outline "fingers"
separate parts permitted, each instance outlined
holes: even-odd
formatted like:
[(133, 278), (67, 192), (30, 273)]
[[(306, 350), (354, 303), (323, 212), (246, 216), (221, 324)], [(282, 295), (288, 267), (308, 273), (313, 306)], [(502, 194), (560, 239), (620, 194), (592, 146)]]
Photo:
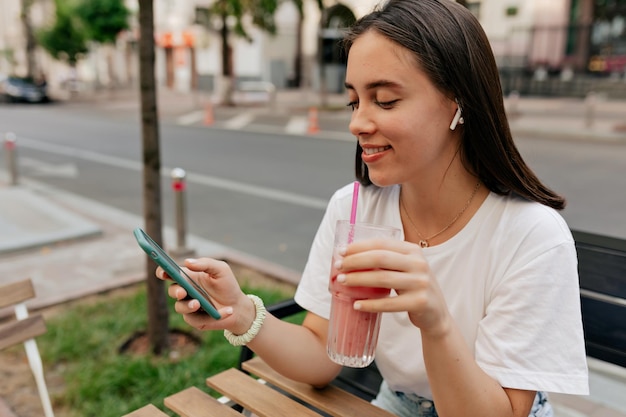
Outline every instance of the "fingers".
[(196, 259), (191, 258), (184, 260), (184, 264), (189, 270), (197, 272), (204, 272), (210, 276), (218, 277), (226, 273), (230, 269), (227, 263), (223, 261), (211, 258), (200, 258)]
[(396, 312), (423, 311), (428, 306), (427, 291), (422, 291), (420, 292), (412, 292), (400, 295), (395, 295), (387, 297), (375, 299), (365, 299), (356, 301), (353, 306), (356, 310), (370, 312)]
[(341, 272), (346, 273), (352, 273), (353, 271), (374, 270), (381, 270), (407, 272), (422, 272), (428, 269), (427, 263), (419, 246), (409, 242), (386, 240), (370, 240), (354, 243), (348, 246), (342, 258), (340, 258), (334, 266)]
[[(402, 295), (409, 293), (422, 293), (431, 286), (431, 274), (429, 266), (423, 255), (421, 248), (417, 245), (407, 242), (383, 240), (373, 240), (354, 243), (348, 247), (343, 258), (339, 259), (334, 266), (341, 272), (336, 279), (343, 285), (387, 288), (395, 290), (397, 294)], [(372, 300), (374, 303), (365, 303), (369, 312), (370, 306), (377, 305), (376, 309), (380, 308), (387, 311), (401, 311), (406, 308), (410, 308), (414, 301), (404, 297), (399, 300), (393, 300), (393, 307), (389, 306), (385, 300)]]
[[(221, 276), (225, 270), (229, 270), (228, 265), (224, 262), (209, 258), (191, 259), (185, 259), (183, 267), (181, 266), (182, 271), (196, 279), (202, 279), (202, 277), (210, 278), (212, 277), (217, 278)], [(180, 300), (186, 298), (188, 295), (186, 290), (177, 284), (172, 284), (168, 290), (168, 295), (173, 298)], [(158, 278), (162, 280), (173, 280), (161, 267), (157, 267), (155, 275)]]
[(350, 286), (376, 287), (383, 288), (393, 289), (400, 293), (406, 291), (423, 289), (429, 285), (429, 275), (425, 272), (410, 272), (412, 273), (380, 269), (374, 270), (365, 270), (340, 274), (337, 278), (338, 282), (343, 285)]
[(168, 289), (168, 295), (172, 298), (176, 299), (177, 300), (181, 300), (186, 299), (188, 295), (185, 289), (179, 285), (177, 284), (171, 284)]
[(199, 301), (195, 299), (179, 299), (174, 306), (176, 312), (180, 314), (191, 314), (201, 310)]
[(155, 273), (156, 277), (162, 280), (166, 280), (171, 279), (166, 273), (160, 266), (158, 266)]
[[(172, 298), (178, 300), (182, 300), (186, 298), (188, 294), (185, 289), (176, 283), (172, 283), (168, 289), (168, 295)], [(167, 281), (171, 279), (167, 274), (161, 267), (157, 267), (155, 275), (159, 279)]]
[(179, 301), (175, 304), (175, 311), (183, 316), (184, 321), (191, 326), (199, 330), (222, 330), (224, 327), (224, 322), (228, 323), (228, 319), (233, 315), (233, 308), (228, 306), (219, 309), (218, 312), (221, 317), (219, 320), (214, 319), (200, 308), (200, 303), (196, 300), (191, 299), (187, 300)]
[[(202, 310), (201, 306), (198, 300), (194, 299), (186, 298), (188, 299), (180, 299), (174, 304), (174, 308), (177, 313), (184, 315), (188, 315), (196, 313), (208, 316), (208, 314)], [(233, 314), (233, 306), (225, 306), (217, 310), (222, 319)]]
[[(211, 276), (218, 276), (223, 274), (229, 270), (228, 264), (223, 261), (210, 258), (200, 258), (196, 259), (192, 258), (185, 259), (185, 260), (181, 269), (186, 272), (203, 272)], [(156, 277), (163, 280), (171, 279), (167, 273), (159, 266), (156, 270)]]

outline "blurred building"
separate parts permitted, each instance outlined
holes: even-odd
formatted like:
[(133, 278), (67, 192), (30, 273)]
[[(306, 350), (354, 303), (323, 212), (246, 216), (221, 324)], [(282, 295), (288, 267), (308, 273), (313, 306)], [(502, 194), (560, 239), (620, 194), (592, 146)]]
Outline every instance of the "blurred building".
[[(556, 77), (563, 82), (582, 76), (609, 76), (613, 79), (624, 79), (626, 64), (626, 0), (466, 0), (467, 7), (478, 17), (489, 38), (501, 70), (505, 89), (520, 89), (520, 79), (542, 81)], [(346, 26), (372, 9), (379, 0), (326, 0), (323, 14), (318, 8), (316, 0), (304, 0), (304, 19), (300, 20), (296, 7), (289, 1), (282, 2), (276, 16), (278, 31), (274, 37), (249, 25), (252, 42), (232, 36), (234, 74), (238, 82), (261, 81), (283, 88), (299, 85), (330, 91), (342, 91), (345, 61), (338, 43)], [(160, 85), (183, 91), (199, 90), (212, 91), (219, 90), (221, 75), (221, 43), (218, 30), (220, 23), (209, 11), (215, 0), (155, 0), (155, 37), (157, 48), (156, 72)], [(90, 53), (79, 65), (77, 76), (89, 85), (134, 84), (137, 78), (137, 0), (125, 0), (134, 17), (130, 31), (122, 33), (112, 51), (93, 44)], [(25, 72), (26, 66), (24, 27), (20, 15), (22, 0), (0, 0), (0, 73)], [(44, 26), (54, 19), (53, 0), (31, 0), (30, 20), (34, 27)], [(69, 77), (67, 67), (38, 50), (36, 55), (37, 65), (48, 73), (51, 83)], [(113, 76), (107, 68), (113, 62)]]

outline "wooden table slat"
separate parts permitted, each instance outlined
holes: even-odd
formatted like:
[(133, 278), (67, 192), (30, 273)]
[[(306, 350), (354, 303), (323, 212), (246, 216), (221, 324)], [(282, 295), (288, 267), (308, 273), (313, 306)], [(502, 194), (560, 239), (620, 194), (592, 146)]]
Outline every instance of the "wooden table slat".
[(165, 406), (178, 414), (182, 417), (241, 417), (241, 414), (229, 407), (221, 403), (206, 393), (195, 387), (191, 387), (165, 398), (164, 401)]
[(368, 417), (394, 417), (394, 415), (373, 405), (366, 401), (352, 394), (331, 385), (321, 389), (315, 388), (308, 384), (297, 382), (284, 377), (272, 369), (260, 357), (256, 357), (243, 363), (243, 369), (263, 379), (269, 383), (281, 389), (311, 405), (335, 417), (347, 417), (351, 416)]
[(319, 417), (319, 414), (289, 398), (277, 391), (259, 382), (237, 369), (232, 368), (210, 377), (206, 379), (207, 385), (219, 392), (236, 403), (251, 411), (260, 417)]
[(150, 404), (143, 407), (123, 416), (124, 417), (169, 417), (153, 405)]

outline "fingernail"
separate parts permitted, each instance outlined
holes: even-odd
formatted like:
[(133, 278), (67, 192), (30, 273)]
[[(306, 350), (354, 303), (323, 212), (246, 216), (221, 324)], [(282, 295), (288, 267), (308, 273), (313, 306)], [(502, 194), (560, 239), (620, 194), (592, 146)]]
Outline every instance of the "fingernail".
[(233, 314), (233, 308), (231, 307), (226, 307), (223, 309), (223, 313), (226, 315), (230, 315)]
[(344, 274), (339, 274), (337, 277), (337, 282), (342, 283), (346, 281), (346, 275)]
[(339, 269), (341, 269), (343, 262), (342, 260), (337, 260), (334, 264), (334, 268)]
[(189, 308), (194, 309), (198, 307), (198, 303), (197, 300), (191, 300), (190, 302), (189, 300), (188, 306)]
[(354, 309), (356, 310), (360, 310), (361, 308), (362, 307), (360, 302), (355, 302), (353, 306)]
[(197, 259), (192, 258), (188, 258), (187, 257), (186, 262), (191, 263), (192, 263), (192, 264), (197, 262)]
[(342, 256), (346, 254), (347, 251), (347, 247), (342, 247), (340, 248), (339, 248), (337, 253)]

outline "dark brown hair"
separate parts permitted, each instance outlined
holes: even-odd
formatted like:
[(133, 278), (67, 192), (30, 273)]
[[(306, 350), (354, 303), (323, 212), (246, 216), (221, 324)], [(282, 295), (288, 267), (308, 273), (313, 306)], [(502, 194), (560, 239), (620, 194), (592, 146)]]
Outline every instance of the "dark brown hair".
[[(525, 163), (513, 141), (505, 111), (497, 66), (488, 40), (478, 20), (464, 7), (451, 0), (390, 0), (377, 9), (357, 21), (351, 28), (344, 40), (346, 55), (356, 38), (368, 31), (375, 31), (413, 53), (419, 66), (439, 90), (449, 97), (457, 99), (462, 109), (465, 122), (463, 126), (461, 156), (467, 169), (476, 175), (493, 192), (500, 194), (515, 193), (529, 200), (538, 202), (556, 209), (564, 209), (565, 200), (543, 184)], [(364, 185), (371, 184), (366, 166), (361, 159), (361, 148), (357, 143), (356, 160), (356, 177)]]

